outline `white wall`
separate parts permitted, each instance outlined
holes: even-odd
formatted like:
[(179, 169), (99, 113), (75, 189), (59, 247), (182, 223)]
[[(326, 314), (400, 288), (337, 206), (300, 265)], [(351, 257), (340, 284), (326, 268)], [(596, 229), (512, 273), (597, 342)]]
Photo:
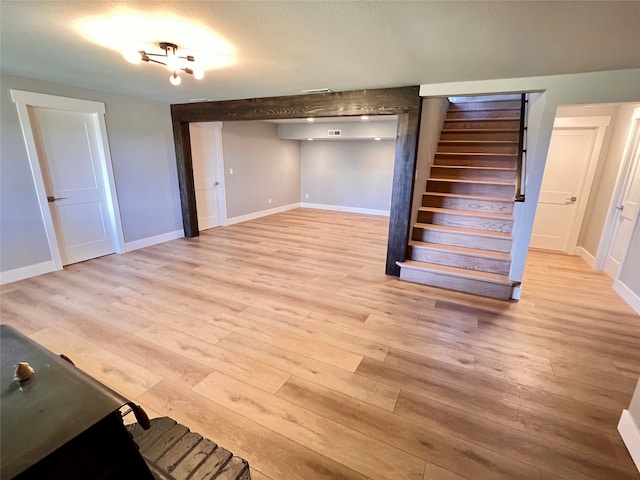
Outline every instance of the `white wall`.
[(301, 141), (300, 201), (305, 204), (315, 204), (320, 206), (345, 207), (344, 210), (374, 210), (370, 213), (388, 214), (390, 206), (395, 150), (395, 140), (355, 140), (351, 141), (338, 140), (334, 141)]
[[(222, 130), (223, 155), (225, 167), (225, 184), (228, 220), (232, 222), (234, 217), (240, 217), (271, 209), (298, 203), (300, 198), (300, 150), (298, 141), (282, 140), (277, 137), (277, 124), (255, 121), (239, 121), (237, 122), (224, 122)], [(234, 173), (230, 174), (231, 168)], [(272, 200), (270, 205), (268, 199)]]
[(376, 120), (337, 122), (324, 122), (286, 123), (278, 124), (278, 134), (279, 138), (301, 140), (305, 140), (309, 138), (318, 139), (324, 139), (337, 140), (328, 136), (328, 130), (341, 130), (341, 135), (339, 139), (363, 140), (378, 137), (386, 139), (395, 139), (397, 136), (397, 116), (385, 116), (389, 120), (381, 120), (378, 116)]
[(422, 103), (422, 108), (420, 124), (419, 141), (416, 162), (416, 169), (414, 190), (411, 214), (411, 229), (416, 222), (418, 214), (418, 209), (422, 204), (423, 193), (426, 191), (426, 185), (437, 149), (441, 133), (447, 113), (449, 105), (449, 101), (445, 98), (425, 98)]
[(0, 76), (0, 252), (0, 271), (5, 272), (23, 268), (51, 260), (43, 222), (37, 201), (35, 187), (15, 106), (10, 98), (10, 89), (15, 89), (102, 102), (106, 105), (106, 123), (125, 241), (130, 242), (182, 230), (181, 211), (169, 108), (168, 104), (6, 75)]
[(528, 174), (525, 203), (516, 203), (516, 214), (518, 221), (514, 233), (513, 258), (510, 276), (512, 280), (522, 280), (546, 159), (555, 117), (558, 106), (593, 103), (610, 103), (633, 102), (640, 100), (640, 69), (622, 70), (562, 75), (434, 84), (422, 85), (420, 91), (421, 96), (449, 96), (469, 94), (509, 93), (528, 91), (533, 92), (541, 92), (530, 103), (528, 151)]

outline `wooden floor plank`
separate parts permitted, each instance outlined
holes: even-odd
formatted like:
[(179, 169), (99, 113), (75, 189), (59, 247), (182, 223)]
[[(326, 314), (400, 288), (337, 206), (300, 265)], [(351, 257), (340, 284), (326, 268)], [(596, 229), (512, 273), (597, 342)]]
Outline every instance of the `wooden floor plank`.
[[(80, 367), (140, 403), (153, 416), (168, 415), (250, 461), (255, 480), (359, 480), (409, 476), (426, 480), (586, 479), (593, 480), (638, 478), (616, 426), (640, 375), (640, 317), (616, 295), (607, 276), (592, 270), (578, 257), (533, 250), (529, 254), (520, 302), (505, 302), (403, 282), (384, 275), (388, 217), (315, 210), (297, 209), (231, 226), (202, 231), (198, 238), (176, 240), (119, 255), (110, 255), (66, 267), (62, 270), (0, 287), (0, 319), (53, 349), (71, 351)], [(403, 466), (387, 467), (393, 455), (420, 460)]]

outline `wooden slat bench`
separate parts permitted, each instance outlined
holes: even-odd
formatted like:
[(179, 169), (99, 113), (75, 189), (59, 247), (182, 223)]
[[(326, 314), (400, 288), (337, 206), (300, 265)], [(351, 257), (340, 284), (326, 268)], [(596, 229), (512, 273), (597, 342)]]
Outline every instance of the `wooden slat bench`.
[(251, 480), (248, 462), (243, 459), (234, 455), (229, 451), (196, 433), (192, 432), (185, 426), (168, 417), (162, 417), (151, 420), (151, 428), (147, 431), (136, 423), (126, 427), (139, 447), (141, 453), (157, 480)]

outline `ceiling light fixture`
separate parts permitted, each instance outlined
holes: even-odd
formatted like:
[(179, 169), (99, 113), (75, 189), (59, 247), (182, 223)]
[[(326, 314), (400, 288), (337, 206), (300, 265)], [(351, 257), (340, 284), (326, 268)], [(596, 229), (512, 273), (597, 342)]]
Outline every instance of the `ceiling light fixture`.
[(369, 116), (363, 115), (359, 118), (364, 121), (369, 120)]
[(376, 141), (380, 141), (383, 139), (380, 137), (375, 137), (374, 140)]
[(309, 122), (313, 122), (316, 120), (314, 119), (315, 118), (309, 117), (305, 119)]
[(160, 42), (159, 46), (165, 53), (150, 53), (143, 50), (138, 51), (136, 56), (128, 52), (124, 55), (127, 60), (132, 63), (138, 63), (142, 61), (155, 63), (166, 66), (172, 72), (169, 78), (171, 84), (176, 86), (181, 84), (181, 77), (177, 74), (182, 71), (188, 74), (192, 74), (198, 80), (204, 78), (204, 70), (195, 66), (195, 59), (193, 55), (181, 56), (177, 55), (178, 45), (167, 42)]

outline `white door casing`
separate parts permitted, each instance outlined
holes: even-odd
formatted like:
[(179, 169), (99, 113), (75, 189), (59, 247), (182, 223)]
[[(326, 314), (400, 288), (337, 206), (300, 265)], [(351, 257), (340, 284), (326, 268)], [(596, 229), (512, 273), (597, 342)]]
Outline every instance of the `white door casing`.
[(226, 206), (224, 184), (224, 174), (222, 139), (221, 131), (222, 127), (222, 122), (210, 122), (206, 123), (190, 123), (190, 132), (193, 174), (196, 198), (196, 206), (198, 214), (198, 223), (200, 231), (226, 224)]
[[(122, 253), (125, 249), (104, 118), (105, 108), (103, 103), (15, 90), (11, 90), (12, 99), (16, 105), (51, 254), (54, 270), (60, 270), (65, 264), (113, 252)], [(87, 163), (81, 166), (65, 155), (76, 156), (82, 152), (88, 155)], [(48, 201), (47, 196), (67, 198), (53, 202)], [(50, 132), (52, 126), (61, 136)], [(46, 164), (47, 156), (52, 160), (51, 165)], [(78, 168), (74, 176), (68, 173)], [(86, 187), (93, 182), (95, 188), (90, 188)]]
[(604, 117), (581, 117), (556, 119), (552, 136), (533, 228), (530, 247), (561, 251), (571, 254), (575, 253), (579, 234), (582, 224), (606, 128), (610, 122), (610, 116)]
[(640, 213), (640, 108), (635, 108), (632, 117), (632, 121), (623, 156), (614, 193), (598, 251), (596, 257), (596, 269), (602, 268), (614, 281), (618, 279), (627, 252), (629, 248), (634, 226)]

